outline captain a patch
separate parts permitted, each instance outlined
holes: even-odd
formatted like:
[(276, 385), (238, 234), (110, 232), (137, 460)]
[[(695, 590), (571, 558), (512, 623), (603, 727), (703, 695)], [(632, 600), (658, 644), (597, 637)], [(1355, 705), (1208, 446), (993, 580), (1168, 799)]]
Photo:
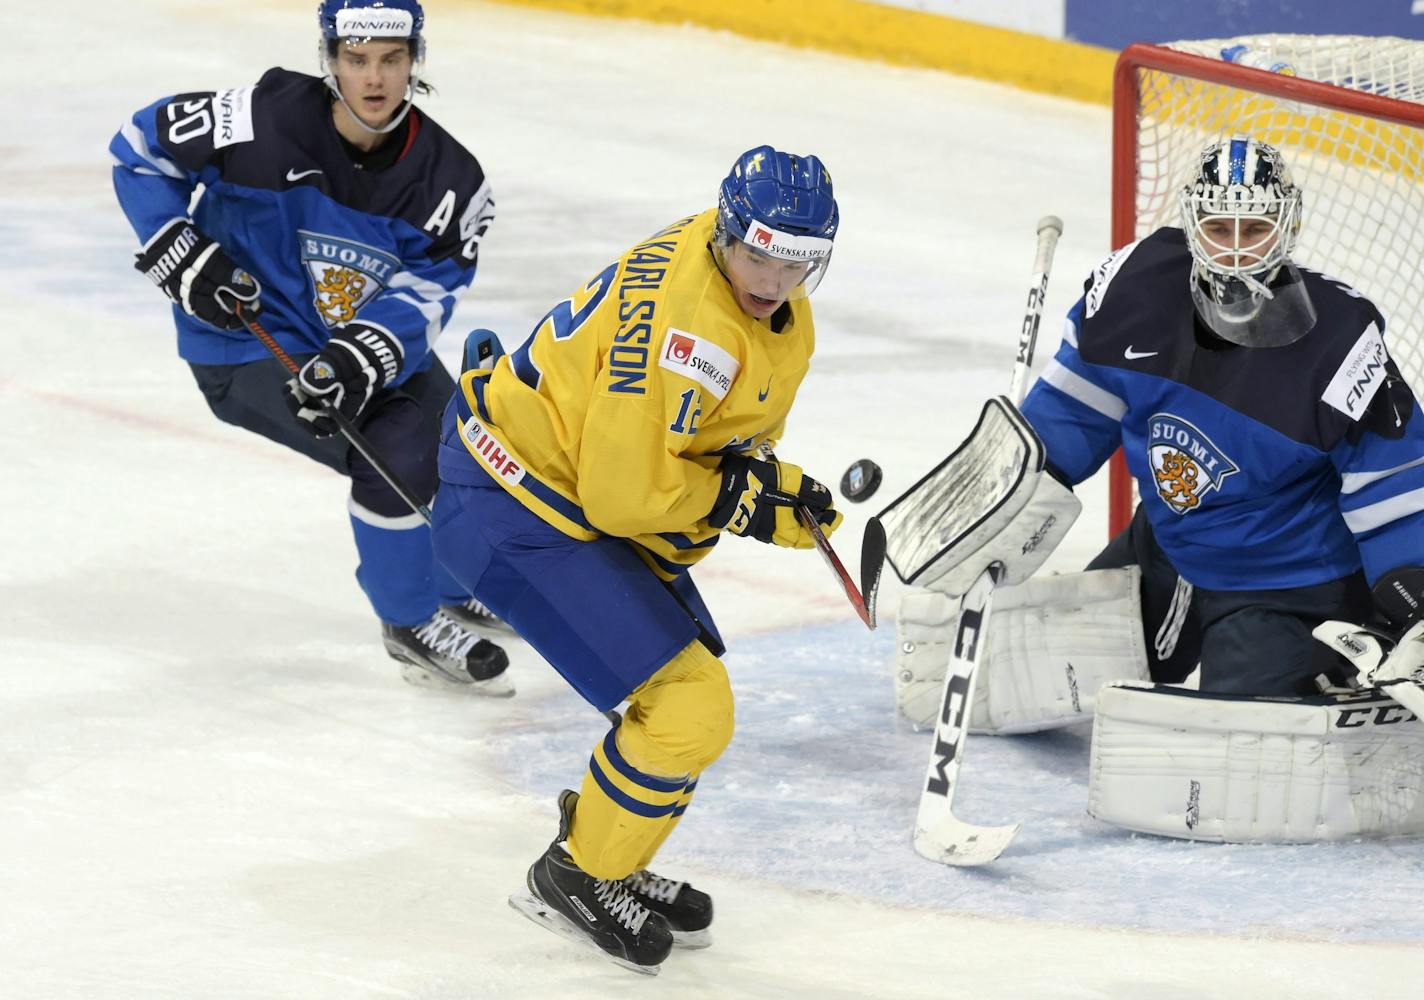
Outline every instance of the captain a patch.
[(1213, 441), (1190, 422), (1171, 414), (1159, 413), (1150, 418), (1147, 441), (1149, 459), (1158, 495), (1176, 513), (1185, 514), (1197, 509), (1208, 494), (1219, 489), (1226, 478), (1240, 470)]
[(311, 280), (315, 310), (329, 329), (355, 318), (361, 307), (386, 286), (400, 267), (400, 260), (390, 253), (350, 240), (298, 229), (301, 258)]

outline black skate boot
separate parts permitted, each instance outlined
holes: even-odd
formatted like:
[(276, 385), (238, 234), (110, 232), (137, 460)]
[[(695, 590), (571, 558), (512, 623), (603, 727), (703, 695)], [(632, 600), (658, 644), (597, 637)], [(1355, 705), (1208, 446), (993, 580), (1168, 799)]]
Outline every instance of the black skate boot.
[(468, 630), (473, 629), (488, 635), (515, 635), (513, 628), (501, 619), (477, 599), (473, 597), (463, 603), (456, 605), (442, 605), (441, 610)]
[(507, 675), (508, 657), (502, 649), (461, 625), (438, 609), (434, 616), (422, 625), (407, 628), (383, 623), (384, 643), (389, 654), (403, 664), (402, 675), (406, 681), (416, 685), (458, 689), (485, 696), (508, 697), (515, 693)]
[(599, 949), (616, 964), (643, 974), (655, 975), (673, 946), (673, 935), (662, 918), (648, 908), (621, 880), (598, 880), (579, 869), (564, 848), (577, 795), (568, 789), (560, 794), (561, 819), (558, 837), (530, 868), (527, 877), (528, 892), (510, 896), (510, 905), (533, 921), (558, 934)]
[(623, 880), (623, 884), (635, 893), (640, 902), (654, 913), (663, 917), (672, 933), (675, 946), (683, 948), (702, 948), (711, 945), (710, 926), (713, 916), (712, 897), (687, 883), (671, 880), (644, 869), (633, 874)]

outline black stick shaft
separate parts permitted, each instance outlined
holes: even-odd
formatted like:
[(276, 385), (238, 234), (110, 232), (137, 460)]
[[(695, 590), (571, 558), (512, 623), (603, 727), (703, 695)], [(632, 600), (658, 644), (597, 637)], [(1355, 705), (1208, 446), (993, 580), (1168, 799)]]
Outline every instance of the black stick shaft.
[[(409, 507), (429, 525), (432, 520), (430, 509), (418, 500), (413, 492), (395, 472), (372, 448), (369, 443), (351, 421), (324, 399), (319, 399), (320, 403), (346, 439), (376, 470)], [(299, 373), (300, 367), (262, 326), (238, 304), (237, 314), (244, 325), (269, 351), (280, 362), (294, 375)]]

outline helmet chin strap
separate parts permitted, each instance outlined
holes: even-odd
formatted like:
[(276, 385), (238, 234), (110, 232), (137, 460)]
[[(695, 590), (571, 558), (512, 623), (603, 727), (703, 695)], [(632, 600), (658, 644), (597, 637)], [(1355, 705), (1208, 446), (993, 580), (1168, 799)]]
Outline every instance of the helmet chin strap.
[(379, 128), (374, 128), (366, 124), (345, 99), (333, 74), (329, 73), (324, 77), (324, 82), (340, 103), (344, 106), (358, 126), (369, 133), (381, 135), (388, 134), (398, 128), (412, 107), (415, 83), (414, 77), (408, 82), (402, 107), (386, 126)]

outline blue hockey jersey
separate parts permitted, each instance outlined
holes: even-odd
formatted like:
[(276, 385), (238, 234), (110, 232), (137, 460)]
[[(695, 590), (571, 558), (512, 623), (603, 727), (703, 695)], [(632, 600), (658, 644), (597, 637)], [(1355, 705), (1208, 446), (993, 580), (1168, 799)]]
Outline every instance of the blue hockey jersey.
[(1168, 228), (1118, 251), (1095, 270), (1066, 320), (1063, 344), (1025, 400), (1023, 412), (1045, 441), (1048, 460), (1075, 483), (1085, 480), (1121, 445), (1159, 544), (1185, 579), (1205, 589), (1250, 590), (1301, 587), (1339, 578), (1363, 567), (1370, 582), (1392, 567), (1424, 564), (1424, 414), (1386, 351), (1384, 319), (1371, 302), (1338, 280), (1301, 268), (1318, 321), (1306, 336), (1286, 347), (1248, 349), (1216, 340), (1198, 329), (1189, 288), (1191, 259), (1182, 230)]
[[(400, 338), (407, 361), (400, 380), (429, 366), (433, 344), (474, 275), (480, 243), (495, 213), (489, 187), (478, 161), (431, 119), (411, 109), (398, 158), (387, 168), (369, 172), (354, 165), (332, 122), (330, 92), (322, 79), (277, 68), (266, 72), (256, 86), (167, 97), (136, 113), (111, 141), (117, 198), (141, 241), (146, 244), (171, 218), (189, 216), (194, 193), (203, 188), (190, 214), (197, 226), (262, 283), (263, 324), (290, 354), (319, 352), (335, 329), (357, 317)], [(207, 325), (174, 308), (181, 357), (199, 364), (239, 364), (270, 356), (247, 331), (225, 332)]]

